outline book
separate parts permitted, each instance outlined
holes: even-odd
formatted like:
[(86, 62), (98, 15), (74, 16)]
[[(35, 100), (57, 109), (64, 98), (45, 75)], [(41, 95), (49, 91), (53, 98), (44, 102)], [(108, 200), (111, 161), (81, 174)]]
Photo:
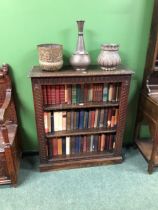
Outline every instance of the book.
[(104, 110), (103, 107), (100, 111), (100, 117), (99, 128), (102, 128), (104, 123)]
[(62, 112), (54, 112), (54, 131), (61, 131), (62, 129)]
[(95, 112), (95, 117), (94, 124), (94, 128), (97, 128), (98, 122), (98, 115), (99, 109), (96, 109)]
[(63, 104), (65, 103), (65, 85), (61, 85), (59, 86), (60, 98), (60, 103)]
[(94, 151), (94, 141), (93, 143), (94, 139), (94, 135), (91, 135), (90, 138), (90, 152)]
[(49, 132), (48, 123), (48, 113), (46, 112), (43, 113), (44, 117), (44, 127), (45, 133), (48, 133)]
[(51, 133), (54, 133), (54, 114), (55, 113), (51, 112)]
[(70, 148), (71, 146), (71, 154), (75, 154), (75, 138), (76, 137), (72, 136), (70, 142), (71, 140)]
[(66, 137), (62, 137), (62, 154), (65, 155), (66, 153)]
[(104, 151), (105, 147), (105, 141), (106, 135), (105, 134), (101, 134), (100, 147), (100, 151)]
[(80, 99), (81, 91), (81, 85), (80, 84), (76, 84), (76, 103), (80, 103)]
[(52, 140), (53, 150), (53, 156), (57, 156), (58, 154), (58, 145), (57, 138), (53, 138)]
[(55, 94), (55, 85), (51, 85), (50, 87), (51, 97), (51, 103), (52, 105), (56, 104), (55, 97), (56, 99)]
[(62, 139), (60, 138), (57, 139), (58, 149), (58, 155), (62, 155)]
[(48, 126), (48, 131), (50, 134), (51, 130), (51, 112), (47, 112), (47, 116)]
[(79, 129), (83, 129), (84, 127), (84, 111), (82, 109), (79, 113)]
[(67, 112), (65, 111), (63, 112), (62, 113), (62, 130), (66, 130), (66, 126)]
[(86, 152), (87, 144), (87, 136), (84, 136), (83, 139), (83, 152)]
[(89, 84), (88, 87), (88, 102), (92, 102), (93, 96), (93, 84)]
[(88, 101), (88, 89), (89, 85), (88, 84), (84, 84), (84, 103), (87, 103)]
[(108, 109), (105, 109), (104, 112), (104, 118), (103, 127), (107, 128), (105, 127), (107, 127), (108, 115)]
[(76, 85), (74, 83), (72, 86), (72, 104), (76, 104)]
[(105, 83), (103, 87), (103, 102), (107, 102), (108, 100), (108, 84)]
[(67, 111), (66, 125), (66, 130), (71, 130), (71, 111)]
[(70, 155), (70, 137), (67, 136), (66, 139), (66, 155)]
[(72, 102), (72, 85), (69, 84), (65, 87), (67, 87), (67, 95), (68, 93), (67, 98), (67, 104), (71, 104)]
[(56, 104), (60, 104), (60, 86), (59, 85), (55, 85), (55, 102)]

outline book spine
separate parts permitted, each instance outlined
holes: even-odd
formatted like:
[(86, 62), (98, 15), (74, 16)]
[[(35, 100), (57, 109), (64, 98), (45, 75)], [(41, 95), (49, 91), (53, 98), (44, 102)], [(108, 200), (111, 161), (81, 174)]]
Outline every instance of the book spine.
[(68, 114), (64, 111), (63, 113), (62, 111), (62, 130), (66, 130), (66, 117), (67, 119), (66, 114)]
[(83, 139), (83, 152), (86, 152), (87, 144), (87, 136), (84, 136)]
[(54, 105), (56, 104), (55, 97), (56, 99), (55, 94), (55, 85), (51, 85), (50, 87), (51, 95), (51, 104)]
[(58, 145), (58, 155), (62, 155), (62, 139), (60, 138), (59, 137), (57, 141)]
[(56, 104), (60, 104), (60, 87), (61, 86), (57, 85), (55, 87), (55, 100)]
[(71, 112), (69, 111), (67, 111), (66, 125), (66, 130), (71, 130)]
[(94, 141), (93, 143), (94, 139), (94, 135), (91, 135), (90, 140), (90, 152), (94, 151)]
[(100, 151), (104, 151), (105, 145), (105, 136), (106, 138), (105, 134), (101, 134), (101, 142)]
[(70, 137), (66, 137), (66, 155), (70, 155)]
[(62, 137), (62, 154), (65, 155), (66, 153), (66, 137)]
[(51, 143), (50, 139), (47, 140), (48, 154), (48, 159), (52, 159), (53, 155), (53, 151), (52, 142)]
[(76, 85), (72, 85), (72, 103), (75, 104), (76, 104)]
[(44, 112), (44, 127), (45, 133), (48, 133), (49, 132), (48, 123), (48, 113), (46, 112)]
[(60, 103), (63, 104), (65, 103), (65, 85), (60, 85), (59, 92), (60, 90)]
[(72, 85), (67, 85), (68, 92), (67, 103), (70, 104), (72, 103)]
[(108, 84), (104, 84), (103, 91), (103, 102), (107, 102), (108, 100)]
[(104, 109), (101, 109), (100, 114), (100, 120), (99, 127), (102, 128), (104, 123)]
[(58, 145), (57, 138), (53, 138), (52, 140), (53, 150), (53, 156), (57, 156), (58, 154)]

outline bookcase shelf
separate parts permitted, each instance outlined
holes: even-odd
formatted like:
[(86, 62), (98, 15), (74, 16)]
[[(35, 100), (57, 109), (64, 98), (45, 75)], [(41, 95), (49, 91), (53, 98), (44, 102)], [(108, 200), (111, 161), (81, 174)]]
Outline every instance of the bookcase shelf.
[(98, 134), (105, 133), (105, 134), (110, 133), (115, 133), (116, 131), (116, 129), (112, 129), (98, 128), (90, 128), (92, 129), (88, 128), (90, 129), (79, 129), (68, 131), (70, 130), (66, 131), (57, 131), (53, 133), (47, 133), (46, 136), (48, 138), (60, 137), (69, 136), (86, 135)]
[(125, 125), (128, 100), (128, 95), (132, 71), (121, 68), (115, 71), (103, 71), (93, 66), (89, 70), (82, 72), (75, 71), (69, 67), (64, 67), (63, 70), (56, 72), (50, 72), (42, 71), (41, 67), (35, 66), (31, 71), (29, 76), (31, 77), (34, 102), (36, 122), (39, 146), (40, 162), (40, 171), (44, 171), (82, 167), (106, 164), (121, 163), (123, 159), (122, 156), (122, 141)]
[(119, 102), (91, 102), (87, 103), (73, 104), (66, 104), (50, 105), (45, 105), (43, 109), (44, 111), (48, 111), (63, 110), (79, 109), (91, 108), (95, 108), (99, 107), (97, 108), (110, 107), (117, 107), (119, 106)]

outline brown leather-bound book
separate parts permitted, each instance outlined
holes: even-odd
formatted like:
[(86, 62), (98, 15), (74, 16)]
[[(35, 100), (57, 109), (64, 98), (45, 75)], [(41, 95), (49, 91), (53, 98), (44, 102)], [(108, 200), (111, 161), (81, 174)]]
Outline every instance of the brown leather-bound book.
[(92, 101), (94, 102), (98, 101), (97, 100), (98, 88), (97, 90), (98, 86), (97, 84), (93, 84), (93, 89), (91, 90), (93, 90), (92, 94), (93, 92)]
[(119, 114), (119, 109), (115, 109), (115, 117), (114, 126), (116, 127), (118, 122)]
[(87, 136), (84, 136), (83, 139), (83, 152), (86, 152), (87, 144)]
[(95, 112), (95, 117), (94, 124), (94, 128), (97, 128), (98, 124), (98, 117), (99, 109), (96, 109)]
[(70, 148), (71, 146), (70, 150), (70, 154), (75, 154), (75, 137), (73, 135), (70, 140)]
[(62, 155), (62, 139), (60, 138), (57, 139), (58, 147), (58, 155)]
[(101, 151), (101, 135), (98, 135), (98, 151)]
[(101, 134), (101, 142), (100, 151), (104, 151), (105, 147), (105, 143), (106, 135), (105, 134)]
[(55, 85), (52, 85), (50, 86), (51, 90), (51, 103), (53, 106), (56, 102), (55, 101)]
[(97, 100), (98, 102), (102, 102), (103, 100), (103, 84), (98, 84), (97, 91)]
[(89, 136), (91, 135), (87, 136), (87, 140), (86, 149), (87, 152), (90, 152), (90, 148), (91, 136)]
[(58, 142), (57, 138), (52, 138), (53, 152), (53, 156), (57, 156), (58, 154)]
[(109, 127), (114, 128), (115, 126), (115, 117), (116, 119), (115, 114), (115, 110), (117, 109), (113, 108), (112, 111), (112, 112), (111, 116), (112, 114), (111, 119), (111, 126)]
[(42, 86), (43, 100), (43, 104), (46, 105), (48, 104), (47, 99), (47, 90), (45, 85)]
[(60, 104), (60, 86), (59, 85), (55, 85), (55, 102), (56, 104)]
[(95, 116), (95, 110), (91, 110), (91, 128), (94, 128)]
[(71, 128), (71, 112), (69, 111), (67, 111), (66, 125), (66, 130), (70, 130)]
[(109, 137), (109, 147), (108, 149), (111, 153), (113, 149), (113, 137), (112, 133)]
[(60, 90), (60, 103), (63, 104), (65, 103), (65, 85), (61, 85), (59, 86), (60, 88), (59, 92)]

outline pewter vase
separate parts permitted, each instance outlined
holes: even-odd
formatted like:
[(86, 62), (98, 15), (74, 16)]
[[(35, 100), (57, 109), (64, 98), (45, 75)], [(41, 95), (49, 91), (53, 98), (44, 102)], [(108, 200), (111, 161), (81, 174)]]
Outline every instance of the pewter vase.
[(80, 20), (82, 21), (77, 21), (78, 31), (78, 38), (77, 45), (75, 53), (71, 56), (70, 61), (70, 63), (75, 70), (86, 70), (90, 64), (91, 61), (88, 52), (86, 52), (85, 47), (84, 41), (83, 34), (84, 21)]

